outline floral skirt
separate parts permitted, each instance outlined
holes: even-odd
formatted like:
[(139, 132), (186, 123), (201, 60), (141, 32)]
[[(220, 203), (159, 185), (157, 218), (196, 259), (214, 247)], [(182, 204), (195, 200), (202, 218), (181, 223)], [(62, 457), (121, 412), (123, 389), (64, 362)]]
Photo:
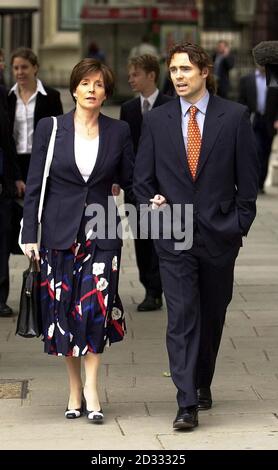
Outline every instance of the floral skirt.
[(122, 340), (126, 331), (124, 315), (122, 304), (118, 294), (118, 280), (121, 249), (108, 251), (99, 249), (93, 239), (74, 244), (69, 250), (51, 250), (41, 247), (41, 302), (44, 348), (46, 353), (56, 355), (72, 356), (76, 357), (84, 355), (88, 352), (101, 353), (106, 345)]

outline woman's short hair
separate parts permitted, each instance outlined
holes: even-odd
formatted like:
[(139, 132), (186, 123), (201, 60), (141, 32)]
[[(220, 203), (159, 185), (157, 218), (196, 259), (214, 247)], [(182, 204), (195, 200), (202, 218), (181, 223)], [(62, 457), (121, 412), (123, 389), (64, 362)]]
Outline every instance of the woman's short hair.
[(168, 68), (174, 54), (187, 53), (189, 58), (190, 62), (197, 66), (201, 72), (204, 68), (208, 68), (208, 75), (206, 79), (206, 87), (210, 93), (215, 94), (216, 90), (216, 85), (215, 80), (213, 74), (213, 66), (211, 58), (208, 54), (201, 46), (187, 42), (176, 44), (170, 49), (167, 58), (167, 62)]
[(22, 58), (28, 61), (34, 66), (40, 67), (39, 66), (39, 64), (38, 59), (36, 55), (32, 50), (32, 49), (24, 47), (19, 47), (12, 52), (10, 61), (11, 67), (13, 64), (13, 62), (15, 58)]
[(70, 92), (75, 102), (73, 94), (81, 81), (85, 77), (90, 73), (101, 72), (103, 77), (104, 84), (106, 96), (109, 97), (113, 94), (115, 83), (115, 79), (114, 74), (110, 67), (104, 64), (96, 59), (89, 58), (85, 58), (75, 65), (72, 71), (70, 79)]

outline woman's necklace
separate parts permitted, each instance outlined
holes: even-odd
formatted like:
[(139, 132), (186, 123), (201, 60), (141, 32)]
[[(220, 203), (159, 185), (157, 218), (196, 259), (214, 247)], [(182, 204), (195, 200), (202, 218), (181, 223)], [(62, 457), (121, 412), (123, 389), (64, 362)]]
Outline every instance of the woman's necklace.
[(92, 138), (93, 137), (97, 135), (98, 131), (98, 126), (96, 122), (92, 127), (91, 125), (91, 127), (77, 118), (76, 123), (78, 126), (80, 132), (87, 135), (87, 136)]
[(95, 127), (94, 129), (94, 127), (89, 128), (91, 127), (86, 126), (87, 131), (87, 135), (90, 136), (94, 134)]

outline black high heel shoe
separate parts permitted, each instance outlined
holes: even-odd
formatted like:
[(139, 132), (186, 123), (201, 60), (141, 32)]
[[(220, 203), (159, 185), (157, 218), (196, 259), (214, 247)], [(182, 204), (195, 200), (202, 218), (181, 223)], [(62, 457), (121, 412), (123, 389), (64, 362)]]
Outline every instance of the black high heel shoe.
[(84, 414), (85, 406), (85, 400), (84, 395), (82, 390), (81, 403), (81, 407), (76, 409), (69, 409), (67, 406), (67, 409), (65, 411), (65, 417), (68, 419), (75, 419), (80, 417)]

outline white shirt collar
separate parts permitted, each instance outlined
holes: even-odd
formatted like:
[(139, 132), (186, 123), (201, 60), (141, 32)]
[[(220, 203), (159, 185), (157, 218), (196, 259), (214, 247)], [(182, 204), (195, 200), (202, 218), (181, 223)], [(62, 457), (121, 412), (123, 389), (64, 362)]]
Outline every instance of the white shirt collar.
[[(37, 78), (37, 87), (35, 93), (36, 95), (39, 92), (44, 95), (47, 95), (47, 93), (41, 81)], [(10, 95), (13, 91), (17, 97), (19, 97), (18, 86), (18, 85), (16, 82), (15, 84), (10, 90), (8, 94)]]
[(146, 98), (141, 94), (140, 95), (141, 108), (142, 110), (144, 100), (146, 100), (147, 99), (150, 104), (150, 110), (152, 109), (155, 102), (159, 93), (159, 91), (157, 88), (153, 94)]

